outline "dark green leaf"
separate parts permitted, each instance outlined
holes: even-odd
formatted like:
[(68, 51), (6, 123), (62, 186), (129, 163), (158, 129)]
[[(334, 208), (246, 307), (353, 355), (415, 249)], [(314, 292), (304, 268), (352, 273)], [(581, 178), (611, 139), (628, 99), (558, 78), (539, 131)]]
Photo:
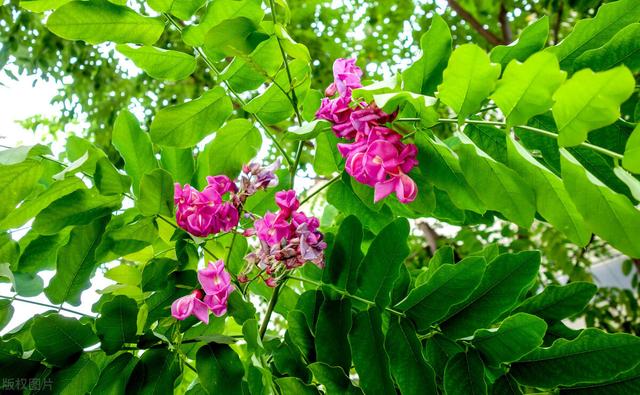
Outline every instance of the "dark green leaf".
[(524, 312), (536, 315), (547, 320), (561, 320), (581, 312), (589, 302), (597, 291), (597, 287), (593, 284), (585, 282), (573, 282), (564, 286), (550, 285), (546, 287), (541, 293), (526, 300), (515, 309), (516, 312)]
[(101, 158), (97, 161), (94, 175), (94, 179), (97, 187), (101, 194), (105, 195), (120, 194), (128, 192), (131, 186), (131, 178), (118, 172), (108, 158)]
[(201, 383), (208, 392), (214, 394), (242, 394), (241, 382), (244, 375), (244, 368), (237, 354), (228, 345), (211, 343), (200, 348), (198, 351), (196, 359), (196, 366), (199, 378)]
[(102, 306), (100, 316), (95, 322), (96, 332), (101, 341), (101, 348), (108, 354), (112, 354), (120, 350), (125, 343), (130, 343), (136, 341), (138, 306), (134, 300), (120, 294)]
[(314, 337), (308, 325), (304, 313), (298, 310), (293, 310), (288, 313), (287, 319), (288, 327), (287, 334), (292, 343), (298, 348), (306, 360), (314, 360)]
[(124, 395), (127, 383), (134, 368), (138, 361), (136, 357), (129, 353), (123, 353), (109, 363), (102, 371), (96, 386), (92, 389), (92, 394), (101, 395)]
[(476, 351), (472, 349), (465, 352), (456, 354), (449, 361), (446, 366), (444, 376), (444, 388), (447, 395), (470, 395), (487, 394), (487, 386), (484, 371), (484, 365), (480, 357)]
[(564, 388), (560, 389), (560, 394), (565, 395), (577, 394), (582, 395), (600, 395), (623, 394), (634, 394), (640, 392), (640, 363), (636, 367), (618, 375), (613, 378), (605, 380), (600, 382), (579, 384), (570, 388)]
[(615, 33), (612, 39), (604, 44), (603, 46), (586, 51), (575, 60), (575, 69), (589, 68), (595, 71), (607, 70), (623, 64), (629, 68), (632, 72), (637, 73), (640, 69), (640, 58), (638, 55), (640, 52), (640, 23), (633, 23)]
[(170, 351), (166, 349), (150, 349), (145, 351), (133, 370), (129, 379), (125, 393), (131, 393), (149, 395), (164, 394), (173, 392), (175, 379), (181, 374), (180, 366), (180, 362), (175, 352)]
[(315, 386), (306, 384), (298, 378), (292, 377), (283, 377), (275, 380), (278, 386), (283, 394), (310, 395), (320, 395), (320, 393)]
[(52, 314), (45, 316), (35, 316), (31, 333), (35, 342), (36, 350), (42, 354), (50, 364), (61, 366), (65, 366), (71, 363), (82, 353), (83, 349), (96, 343), (97, 339), (89, 324), (82, 324), (77, 319), (65, 317), (58, 314)]
[(313, 373), (314, 376), (317, 381), (325, 386), (327, 393), (335, 394), (356, 395), (363, 395), (362, 390), (359, 388), (354, 386), (345, 373), (341, 368), (328, 365), (320, 362), (309, 364), (309, 367)]
[(315, 341), (316, 361), (323, 362), (331, 366), (341, 367), (345, 371), (349, 371), (351, 366), (351, 355), (349, 346), (348, 335), (351, 328), (351, 301), (348, 299), (330, 299), (327, 294), (320, 308), (315, 329)]
[(363, 230), (361, 224), (356, 216), (349, 216), (344, 219), (340, 225), (331, 254), (326, 266), (323, 271), (323, 282), (327, 284), (332, 284), (339, 288), (348, 290), (350, 292), (355, 292), (356, 282), (356, 276), (359, 264), (362, 260), (363, 254), (361, 250), (361, 246), (363, 235)]

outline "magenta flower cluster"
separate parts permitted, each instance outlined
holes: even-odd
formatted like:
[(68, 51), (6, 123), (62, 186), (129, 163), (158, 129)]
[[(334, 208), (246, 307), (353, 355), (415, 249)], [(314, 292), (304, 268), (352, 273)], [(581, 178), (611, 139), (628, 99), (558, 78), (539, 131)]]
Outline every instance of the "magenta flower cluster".
[(276, 192), (275, 201), (279, 208), (277, 213), (267, 212), (264, 217), (254, 222), (254, 228), (246, 230), (245, 235), (251, 235), (256, 234), (260, 242), (260, 248), (245, 257), (249, 265), (243, 274), (238, 277), (239, 281), (248, 281), (247, 274), (256, 265), (267, 277), (266, 284), (273, 287), (288, 271), (296, 268), (307, 262), (311, 262), (322, 268), (324, 264), (324, 251), (327, 245), (323, 240), (323, 234), (318, 231), (319, 221), (316, 217), (309, 217), (297, 209), (301, 206), (293, 190)]
[(415, 145), (403, 143), (401, 135), (386, 126), (397, 114), (386, 114), (373, 103), (369, 104), (352, 98), (352, 90), (361, 87), (362, 70), (355, 63), (355, 59), (337, 59), (333, 65), (334, 81), (325, 91), (327, 97), (322, 100), (321, 106), (316, 114), (316, 118), (328, 120), (333, 123), (332, 129), (337, 137), (353, 141), (346, 143), (339, 143), (337, 148), (346, 160), (345, 170), (359, 182), (374, 187), (374, 201), (376, 202), (394, 192), (401, 203), (411, 203), (417, 196), (417, 185), (407, 174), (418, 163), (416, 159), (417, 149)]
[(198, 280), (202, 288), (194, 291), (190, 294), (182, 297), (174, 301), (171, 307), (172, 314), (176, 319), (183, 320), (192, 315), (193, 315), (203, 322), (208, 324), (210, 312), (219, 317), (225, 314), (227, 310), (227, 302), (229, 295), (234, 289), (232, 284), (230, 274), (226, 271), (222, 259), (215, 262), (209, 262), (208, 266), (198, 271)]

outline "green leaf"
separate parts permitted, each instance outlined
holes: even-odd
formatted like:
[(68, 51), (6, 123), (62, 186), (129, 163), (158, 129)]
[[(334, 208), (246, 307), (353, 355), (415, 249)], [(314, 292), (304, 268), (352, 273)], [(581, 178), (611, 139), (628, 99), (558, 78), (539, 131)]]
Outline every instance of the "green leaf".
[(139, 186), (143, 175), (157, 167), (157, 161), (154, 155), (151, 143), (148, 135), (140, 129), (139, 121), (133, 114), (126, 110), (122, 110), (117, 117), (113, 129), (112, 142), (115, 147), (123, 158), (125, 163), (124, 168), (126, 172), (133, 180), (133, 189), (136, 196), (139, 192)]
[(640, 201), (640, 180), (639, 180), (620, 166), (616, 166), (613, 170), (615, 175), (629, 188), (631, 194), (634, 199)]
[(293, 310), (288, 313), (287, 319), (288, 327), (287, 334), (292, 343), (296, 346), (305, 358), (307, 360), (313, 360), (314, 352), (314, 337), (307, 323), (304, 313), (299, 310)]
[(165, 394), (168, 392), (173, 392), (175, 379), (181, 374), (180, 362), (176, 353), (165, 349), (149, 349), (144, 352), (132, 372), (125, 393), (131, 393), (148, 395)]
[(65, 366), (71, 363), (82, 353), (83, 349), (96, 343), (97, 339), (89, 324), (83, 324), (76, 319), (62, 316), (58, 314), (50, 314), (46, 316), (35, 316), (31, 331), (35, 344), (36, 350), (42, 354), (49, 363), (58, 366)]
[(40, 13), (49, 10), (56, 9), (72, 0), (20, 0), (19, 6), (33, 12)]
[(610, 379), (594, 383), (587, 383), (579, 384), (570, 388), (563, 388), (560, 390), (560, 394), (565, 395), (577, 394), (584, 395), (599, 395), (622, 394), (632, 394), (640, 392), (640, 363), (636, 367), (618, 375)]
[(155, 169), (143, 176), (140, 185), (140, 196), (136, 203), (138, 208), (142, 214), (148, 216), (159, 215), (172, 216), (174, 207), (174, 184), (171, 175), (163, 169)]
[(443, 81), (438, 87), (437, 97), (454, 110), (460, 121), (480, 110), (482, 104), (493, 91), (501, 69), (500, 65), (491, 63), (489, 57), (481, 48), (474, 44), (463, 44), (454, 50), (443, 75)]
[(362, 203), (360, 199), (356, 196), (351, 188), (348, 184), (341, 180), (335, 183), (328, 188), (327, 195), (327, 201), (345, 215), (353, 215), (357, 216), (364, 226), (375, 233), (380, 232), (385, 226), (391, 222), (392, 218), (390, 211), (384, 209), (378, 212), (372, 210)]
[(579, 20), (572, 29), (570, 34), (563, 39), (561, 43), (553, 47), (548, 48), (547, 50), (557, 56), (562, 68), (571, 72), (577, 68), (574, 62), (577, 58), (588, 50), (602, 46), (624, 27), (632, 23), (638, 22), (640, 18), (640, 10), (635, 0), (620, 0), (618, 1), (605, 4), (598, 8), (598, 12), (594, 18)]
[(442, 17), (436, 14), (431, 19), (431, 25), (428, 31), (422, 35), (420, 42), (420, 46), (423, 52), (421, 57), (402, 73), (403, 89), (417, 93), (428, 95), (432, 95), (442, 80), (442, 74), (446, 66), (451, 53), (452, 41), (451, 34), (448, 26)]
[[(29, 233), (20, 241), (26, 243), (21, 245), (21, 252), (18, 264), (18, 270), (24, 273), (34, 274), (42, 270), (54, 270), (56, 265), (57, 253), (58, 249), (68, 242), (69, 235), (69, 231), (63, 231), (51, 236), (39, 236), (34, 233)], [(26, 240), (31, 236), (33, 236), (32, 240)]]
[(405, 218), (399, 218), (383, 228), (373, 241), (359, 267), (357, 275), (357, 295), (368, 300), (375, 301), (378, 306), (385, 307), (390, 304), (390, 293), (393, 283), (399, 274), (399, 269), (410, 252), (406, 244), (409, 233), (409, 224)]
[(456, 152), (460, 159), (460, 165), (466, 179), (475, 191), (480, 200), (489, 208), (500, 212), (508, 219), (523, 227), (528, 228), (532, 223), (535, 212), (535, 204), (533, 192), (518, 173), (501, 163), (494, 160), (474, 145), (469, 138), (457, 132), (462, 144), (458, 145)]
[(191, 18), (198, 9), (202, 7), (206, 0), (147, 0), (150, 7), (159, 12), (165, 12), (170, 13), (183, 20), (187, 20)]
[(93, 394), (108, 395), (114, 395), (125, 394), (126, 385), (133, 370), (138, 361), (136, 357), (129, 353), (123, 353), (114, 359), (102, 370), (98, 381), (92, 392)]
[(261, 9), (262, 0), (217, 0), (208, 4), (205, 14), (202, 17), (199, 24), (186, 26), (181, 34), (183, 39), (189, 46), (200, 46), (204, 43), (206, 33), (213, 27), (228, 19), (243, 17), (249, 19), (257, 26), (262, 20), (265, 12)]
[(96, 266), (95, 251), (106, 226), (107, 218), (101, 218), (89, 224), (73, 228), (68, 243), (58, 251), (56, 272), (45, 290), (45, 294), (52, 303), (59, 304), (67, 302), (76, 306), (81, 305), (80, 294), (91, 285), (89, 281), (93, 274)]
[(280, 389), (281, 393), (285, 394), (308, 395), (320, 395), (320, 393), (314, 385), (306, 384), (298, 378), (294, 377), (283, 377), (281, 378), (277, 378), (275, 381)]
[(486, 263), (483, 257), (469, 257), (456, 264), (443, 264), (436, 269), (427, 281), (412, 290), (407, 297), (398, 304), (395, 308), (406, 312), (407, 316), (415, 323), (418, 330), (422, 332), (428, 330), (433, 323), (444, 317), (451, 307), (467, 299), (478, 286), (486, 267)]
[(513, 60), (507, 66), (491, 97), (502, 111), (510, 125), (519, 124), (525, 125), (532, 116), (547, 112), (551, 107), (553, 103), (552, 97), (554, 93), (566, 78), (566, 72), (560, 70), (556, 57), (546, 52), (540, 52), (531, 56), (523, 63)]
[(122, 194), (129, 192), (131, 185), (131, 178), (118, 172), (108, 158), (101, 158), (96, 162), (96, 166), (94, 176), (94, 180), (97, 187), (101, 194), (106, 195)]
[[(140, 217), (137, 209), (129, 209), (123, 214), (113, 218), (109, 224), (95, 253), (96, 260), (101, 263), (108, 262), (138, 251), (152, 244), (158, 237), (157, 227), (152, 217)], [(136, 268), (137, 275), (139, 280), (139, 273)], [(124, 268), (128, 266), (118, 266)]]
[(520, 34), (519, 39), (508, 45), (500, 45), (496, 46), (491, 50), (490, 55), (491, 61), (495, 63), (500, 63), (503, 68), (507, 66), (514, 59), (521, 62), (525, 61), (528, 57), (545, 47), (549, 33), (549, 17), (543, 16), (525, 28)]
[(244, 374), (244, 368), (237, 354), (227, 345), (214, 343), (210, 343), (198, 349), (196, 360), (196, 366), (199, 378), (201, 383), (208, 392), (214, 394), (242, 394), (242, 390), (241, 385)]
[(171, 50), (167, 50), (151, 46), (147, 46), (133, 47), (129, 45), (117, 45), (116, 50), (133, 61), (136, 65), (143, 70), (150, 76), (157, 79), (175, 81), (185, 79), (195, 71), (197, 64), (196, 60), (193, 56), (183, 52)]
[(361, 389), (354, 386), (345, 373), (341, 368), (332, 366), (319, 362), (315, 362), (308, 366), (317, 381), (326, 387), (327, 393), (332, 393), (348, 395), (361, 395), (363, 394)]
[(158, 145), (182, 148), (192, 147), (221, 126), (232, 112), (232, 105), (230, 99), (221, 87), (215, 87), (196, 99), (177, 105), (166, 107), (157, 112), (150, 126), (150, 132), (151, 140)]
[(503, 321), (497, 329), (482, 329), (478, 330), (474, 333), (472, 343), (476, 349), (482, 353), (488, 361), (493, 362), (494, 365), (516, 361), (528, 353), (542, 344), (547, 327), (546, 323), (542, 319), (535, 316), (524, 313), (519, 313), (508, 317)]
[(74, 364), (64, 369), (55, 372), (50, 379), (53, 383), (52, 389), (55, 394), (73, 395), (74, 394), (89, 393), (93, 388), (98, 380), (100, 373), (100, 368), (92, 358), (90, 353), (83, 353), (80, 357)]
[(68, 226), (79, 225), (86, 225), (97, 219), (111, 214), (112, 212), (120, 207), (122, 198), (121, 196), (105, 196), (97, 194), (92, 190), (80, 189), (55, 201), (37, 215), (33, 223), (33, 231), (43, 235), (52, 235), (57, 233)]
[(315, 329), (315, 351), (317, 361), (342, 368), (345, 372), (350, 370), (351, 364), (351, 355), (349, 346), (348, 335), (352, 325), (351, 318), (351, 301), (348, 299), (331, 299), (325, 294), (325, 298), (320, 308)]
[(562, 177), (565, 187), (588, 225), (594, 233), (606, 240), (614, 247), (626, 254), (633, 257), (640, 257), (640, 246), (635, 240), (640, 231), (640, 213), (627, 197), (616, 193), (607, 187), (591, 174), (572, 156), (565, 149), (561, 150)]
[(603, 46), (586, 51), (575, 60), (575, 69), (589, 68), (595, 71), (601, 71), (613, 68), (622, 64), (629, 68), (634, 73), (640, 72), (640, 34), (640, 23), (634, 23), (625, 27), (616, 33), (610, 41), (606, 42)]
[(243, 92), (249, 90), (255, 90), (267, 80), (275, 75), (283, 63), (283, 59), (279, 49), (278, 39), (272, 35), (270, 38), (260, 43), (249, 55), (236, 57), (220, 74), (220, 78), (228, 82), (231, 88), (238, 92)]
[(248, 164), (256, 155), (259, 151), (262, 145), (262, 138), (260, 133), (254, 125), (247, 119), (235, 119), (230, 121), (221, 129), (216, 133), (216, 137), (205, 148), (199, 159), (198, 166), (199, 179), (203, 181), (207, 175), (211, 175), (224, 174), (233, 179), (239, 174), (244, 164)]
[(176, 270), (178, 263), (174, 260), (166, 258), (157, 258), (148, 262), (145, 266), (142, 272), (141, 284), (141, 288), (144, 292), (162, 289), (166, 286), (169, 274)]
[(492, 390), (492, 395), (522, 395), (523, 393), (518, 384), (511, 376), (507, 374), (500, 377), (493, 383)]
[(0, 330), (2, 330), (11, 320), (13, 316), (15, 310), (12, 305), (12, 301), (8, 299), (0, 299)]
[(420, 168), (427, 179), (437, 187), (448, 192), (451, 199), (456, 206), (463, 209), (468, 209), (481, 214), (486, 211), (476, 194), (467, 181), (461, 169), (457, 155), (443, 142), (436, 137), (427, 138), (424, 134), (420, 133), (416, 135), (416, 144), (418, 148), (418, 159)]
[(239, 56), (246, 55), (252, 52), (256, 45), (260, 40), (261, 35), (257, 33), (257, 26), (254, 21), (244, 17), (234, 17), (236, 18), (223, 20), (223, 21), (210, 29), (205, 35), (203, 48), (209, 59), (213, 61), (218, 61), (228, 56)]
[(306, 122), (301, 126), (295, 126), (291, 128), (287, 131), (286, 137), (291, 140), (295, 141), (304, 140), (309, 140), (315, 138), (320, 134), (331, 133), (331, 124), (324, 120), (317, 119), (310, 122)]
[(382, 324), (380, 313), (375, 307), (356, 314), (353, 320), (353, 325), (349, 336), (349, 340), (351, 347), (353, 362), (360, 379), (359, 384), (365, 394), (394, 394), (395, 390), (389, 366), (389, 359), (384, 347), (384, 337), (381, 326)]
[(162, 167), (170, 173), (175, 181), (182, 185), (190, 183), (195, 171), (195, 167), (194, 154), (192, 149), (183, 149), (168, 147), (163, 147), (161, 151), (161, 161)]
[(341, 289), (345, 289), (351, 292), (355, 292), (358, 266), (362, 260), (363, 256), (361, 245), (363, 237), (363, 230), (362, 225), (356, 216), (350, 215), (342, 221), (338, 230), (332, 250), (326, 266), (323, 271), (322, 281), (327, 284), (332, 284)]
[(630, 171), (637, 174), (640, 174), (640, 126), (636, 126), (631, 135), (627, 141), (622, 162), (623, 166)]
[(2, 199), (0, 199), (0, 219), (7, 217), (23, 199), (29, 195), (35, 187), (42, 174), (44, 169), (41, 162), (33, 159), (28, 159), (20, 163), (4, 166), (0, 166), (0, 185), (3, 185), (3, 190)]
[(522, 294), (527, 291), (536, 277), (540, 264), (540, 253), (536, 251), (525, 251), (515, 254), (502, 254), (490, 262), (479, 285), (466, 300), (452, 307), (441, 325), (442, 332), (452, 338), (458, 339), (470, 335), (477, 329), (487, 327), (515, 305)]
[(595, 383), (608, 380), (618, 374), (628, 370), (637, 365), (640, 358), (640, 338), (631, 335), (619, 333), (615, 334), (609, 334), (595, 328), (587, 328), (574, 340), (559, 339), (550, 347), (536, 349), (517, 362), (512, 364), (510, 372), (519, 383), (528, 386), (544, 388), (552, 388), (560, 385), (569, 386), (580, 383)]
[(537, 211), (552, 225), (579, 246), (585, 246), (591, 238), (591, 233), (582, 216), (578, 211), (571, 198), (564, 186), (561, 179), (535, 159), (529, 152), (510, 136), (507, 139), (507, 144), (509, 165), (533, 187), (534, 191)]
[(136, 342), (137, 323), (136, 319), (138, 312), (138, 306), (134, 300), (122, 295), (119, 295), (103, 305), (100, 311), (101, 315), (96, 321), (96, 332), (101, 341), (101, 348), (108, 354), (112, 354), (120, 350), (125, 343)]
[(514, 310), (516, 312), (524, 312), (532, 314), (548, 320), (561, 320), (583, 311), (586, 306), (595, 294), (598, 287), (591, 283), (583, 282), (572, 282), (564, 286), (550, 285), (546, 287), (541, 293), (527, 299)]
[(18, 228), (25, 224), (28, 220), (34, 217), (54, 201), (77, 190), (85, 187), (83, 183), (79, 178), (71, 177), (62, 180), (53, 182), (48, 188), (33, 198), (26, 200), (17, 208), (10, 212), (0, 224), (0, 230), (4, 230)]
[(313, 168), (319, 175), (330, 176), (341, 170), (343, 159), (337, 148), (337, 144), (341, 141), (331, 132), (327, 131), (319, 134), (316, 138), (316, 150), (313, 162)]
[(466, 395), (487, 394), (487, 385), (485, 380), (484, 365), (477, 351), (471, 349), (466, 352), (458, 353), (450, 359), (446, 366), (444, 376), (444, 387), (446, 395)]
[(564, 147), (578, 145), (586, 140), (588, 132), (611, 124), (619, 118), (620, 114), (619, 106), (630, 97), (634, 89), (635, 81), (630, 71), (624, 65), (611, 70), (595, 73), (588, 69), (581, 70), (576, 73), (559, 88), (554, 95), (553, 116), (558, 128), (559, 135), (558, 140), (559, 145)]
[(420, 119), (423, 127), (429, 127), (437, 123), (439, 115), (434, 107), (437, 101), (434, 97), (422, 95), (407, 91), (397, 91), (392, 93), (374, 94), (373, 99), (378, 106), (388, 113), (392, 113), (396, 111), (404, 112), (407, 108), (407, 104), (413, 108), (411, 115)]
[(49, 17), (46, 25), (49, 30), (60, 37), (70, 40), (83, 40), (90, 44), (96, 44), (108, 41), (119, 43), (130, 43), (151, 44), (157, 41), (164, 30), (164, 23), (156, 18), (145, 17), (126, 7), (116, 5), (106, 1), (100, 0), (96, 1), (73, 1), (62, 6), (52, 13)]
[(17, 164), (23, 162), (29, 158), (35, 158), (42, 155), (50, 155), (51, 151), (49, 147), (39, 144), (31, 146), (20, 146), (13, 148), (3, 149), (0, 153), (0, 165), (8, 165)]
[(391, 371), (395, 379), (402, 394), (412, 394), (416, 395), (437, 393), (436, 387), (435, 374), (430, 365), (426, 362), (422, 352), (420, 342), (412, 325), (405, 320), (392, 317), (386, 337), (385, 348), (389, 354)]

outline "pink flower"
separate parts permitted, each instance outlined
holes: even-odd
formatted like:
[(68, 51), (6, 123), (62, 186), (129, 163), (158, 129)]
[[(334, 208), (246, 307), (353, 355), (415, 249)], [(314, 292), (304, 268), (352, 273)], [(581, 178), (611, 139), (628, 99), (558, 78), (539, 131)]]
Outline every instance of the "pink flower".
[(417, 193), (417, 187), (414, 181), (407, 175), (403, 173), (400, 173), (383, 182), (377, 183), (375, 186), (375, 191), (374, 202), (377, 202), (395, 191), (398, 200), (403, 203), (409, 203), (416, 199)]
[(337, 92), (337, 88), (335, 84), (336, 83), (332, 83), (326, 88), (325, 92), (325, 96), (329, 97), (333, 97)]
[(275, 194), (275, 203), (279, 206), (282, 217), (287, 218), (295, 211), (299, 208), (300, 204), (296, 196), (296, 192), (293, 190), (287, 190), (285, 191), (280, 191)]
[(363, 74), (362, 70), (357, 66), (355, 65), (356, 59), (347, 59), (339, 58), (334, 62), (333, 69), (335, 88), (341, 96), (350, 95), (352, 89), (361, 87), (361, 78)]
[(351, 121), (351, 115), (354, 111), (350, 106), (351, 98), (346, 96), (341, 96), (332, 100), (328, 98), (322, 99), (321, 106), (316, 113), (316, 118), (328, 120), (333, 123), (332, 129), (338, 138), (354, 139), (356, 132)]
[(203, 293), (197, 289), (190, 294), (177, 299), (172, 304), (171, 308), (172, 316), (179, 320), (183, 320), (192, 315), (196, 316), (200, 320), (206, 324), (208, 324), (209, 318), (209, 311), (207, 305), (201, 299)]
[(225, 269), (223, 260), (219, 260), (215, 262), (209, 262), (208, 266), (198, 271), (198, 280), (207, 295), (217, 293), (230, 287), (231, 285), (231, 278), (229, 274)]
[(217, 318), (223, 315), (227, 312), (227, 304), (229, 295), (234, 289), (232, 285), (228, 287), (223, 289), (216, 293), (210, 294), (205, 295), (204, 302)]
[(259, 239), (265, 242), (270, 246), (280, 244), (283, 239), (287, 239), (290, 234), (290, 225), (285, 219), (271, 212), (267, 212), (262, 219), (256, 220), (254, 224), (255, 231)]

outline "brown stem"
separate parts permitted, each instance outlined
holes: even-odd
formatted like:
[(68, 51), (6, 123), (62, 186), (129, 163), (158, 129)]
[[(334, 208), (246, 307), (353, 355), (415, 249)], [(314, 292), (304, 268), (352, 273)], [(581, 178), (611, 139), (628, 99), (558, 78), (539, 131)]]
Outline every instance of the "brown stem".
[(561, 0), (558, 7), (558, 12), (556, 20), (554, 24), (553, 43), (555, 45), (558, 43), (559, 39), (559, 33), (562, 20), (564, 4)]
[(507, 11), (504, 5), (504, 2), (502, 2), (500, 7), (499, 20), (503, 37), (503, 41), (506, 45), (512, 42), (512, 33), (510, 25), (507, 16)]
[(478, 20), (461, 6), (456, 0), (447, 0), (448, 4), (460, 15), (460, 17), (466, 21), (481, 35), (492, 45), (497, 45), (504, 44), (502, 40), (489, 30), (486, 30)]

